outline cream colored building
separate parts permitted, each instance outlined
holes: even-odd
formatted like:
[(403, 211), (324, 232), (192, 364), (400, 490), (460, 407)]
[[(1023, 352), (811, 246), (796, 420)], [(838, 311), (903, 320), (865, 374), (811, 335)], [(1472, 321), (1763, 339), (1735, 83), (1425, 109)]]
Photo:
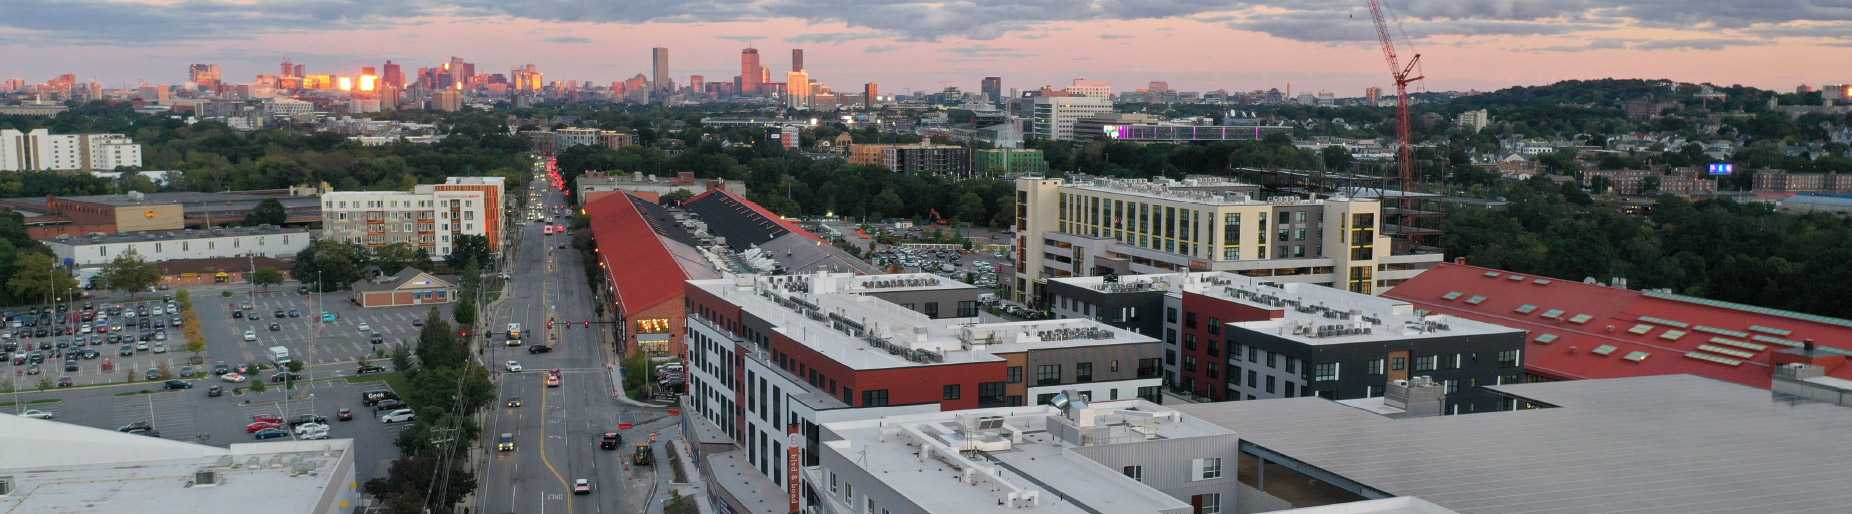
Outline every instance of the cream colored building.
[(331, 192), (321, 196), (324, 233), (325, 238), (372, 247), (404, 242), (425, 249), (435, 259), (445, 259), (449, 255), (456, 236), (471, 235), (490, 237), (492, 225), (500, 221), (487, 213), (491, 205), (486, 192), (478, 190), (443, 190), (433, 185), (419, 185), (413, 191), (365, 192)]
[(1018, 214), (1016, 235), (1018, 252), (1013, 275), (1004, 280), (1007, 298), (1037, 306), (1043, 301), (1047, 278), (1113, 274), (1122, 275), (1192, 271), (1227, 271), (1289, 283), (1311, 283), (1367, 294), (1379, 294), (1443, 260), (1440, 254), (1391, 255), (1391, 238), (1384, 234), (1380, 199), (1339, 197), (1318, 200), (1295, 197), (1262, 198), (1257, 187), (1213, 177), (1148, 180), (1085, 178), (1073, 183), (1060, 179), (1029, 177), (1016, 179)]
[(1111, 99), (1103, 96), (1040, 96), (1033, 99), (1033, 128), (1036, 138), (1044, 140), (1074, 140), (1074, 128), (1080, 119), (1113, 111)]

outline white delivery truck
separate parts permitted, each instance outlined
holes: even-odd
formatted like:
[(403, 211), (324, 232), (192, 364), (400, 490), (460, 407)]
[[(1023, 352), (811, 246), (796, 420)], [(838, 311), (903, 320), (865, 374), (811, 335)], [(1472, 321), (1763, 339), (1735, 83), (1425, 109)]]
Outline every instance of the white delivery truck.
[(281, 346), (273, 346), (268, 349), (269, 356), (273, 363), (280, 368), (287, 365), (291, 360), (290, 353), (287, 347)]

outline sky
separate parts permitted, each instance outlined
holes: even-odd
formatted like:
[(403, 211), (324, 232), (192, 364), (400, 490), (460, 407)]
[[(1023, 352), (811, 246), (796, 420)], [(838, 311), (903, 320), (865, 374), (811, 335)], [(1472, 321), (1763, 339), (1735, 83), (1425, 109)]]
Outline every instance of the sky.
[[(669, 47), (671, 73), (681, 85), (693, 74), (726, 81), (739, 73), (739, 49), (752, 45), (778, 82), (790, 66), (790, 48), (803, 48), (810, 77), (839, 90), (859, 91), (864, 82), (877, 82), (883, 94), (938, 91), (944, 84), (975, 92), (985, 76), (1001, 76), (1005, 88), (1062, 87), (1078, 77), (1107, 80), (1120, 92), (1162, 80), (1181, 91), (1292, 89), (1293, 93), (1332, 90), (1338, 97), (1361, 96), (1365, 87), (1394, 88), (1364, 0), (189, 0), (0, 0), (0, 80), (18, 77), (35, 84), (68, 72), (111, 88), (147, 84), (183, 84), (188, 63), (220, 63), (226, 82), (248, 82), (257, 74), (274, 73), (285, 56), (314, 73), (349, 74), (393, 59), (409, 72), (459, 57), (476, 64), (478, 73), (506, 73), (510, 67), (534, 63), (549, 81), (573, 79), (606, 84), (649, 71), (651, 46)], [(1833, 0), (1384, 0), (1402, 63), (1420, 53), (1421, 91), (1490, 90), (1571, 79), (1644, 78), (1746, 85), (1788, 91), (1797, 86), (1852, 83), (1852, 2)]]

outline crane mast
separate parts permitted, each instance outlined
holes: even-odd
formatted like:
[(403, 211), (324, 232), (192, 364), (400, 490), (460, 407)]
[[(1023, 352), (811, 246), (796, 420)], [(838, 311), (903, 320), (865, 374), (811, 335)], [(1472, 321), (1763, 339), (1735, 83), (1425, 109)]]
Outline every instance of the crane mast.
[(1395, 83), (1397, 96), (1397, 130), (1398, 144), (1396, 155), (1402, 190), (1407, 192), (1409, 183), (1414, 180), (1413, 139), (1407, 91), (1407, 85), (1416, 81), (1423, 80), (1421, 76), (1411, 76), (1419, 61), (1420, 53), (1415, 54), (1405, 66), (1401, 65), (1390, 33), (1379, 0), (1367, 0), (1377, 34), (1379, 38), (1384, 56)]

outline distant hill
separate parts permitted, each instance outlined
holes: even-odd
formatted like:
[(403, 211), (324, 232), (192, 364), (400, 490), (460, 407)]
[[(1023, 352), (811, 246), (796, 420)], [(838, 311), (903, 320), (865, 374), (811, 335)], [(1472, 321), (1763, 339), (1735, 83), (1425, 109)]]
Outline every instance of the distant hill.
[(1680, 95), (1674, 93), (1664, 86), (1672, 82), (1665, 80), (1623, 79), (1600, 79), (1596, 80), (1570, 80), (1542, 86), (1519, 86), (1455, 99), (1454, 104), (1468, 106), (1541, 106), (1567, 104), (1584, 104), (1607, 105), (1651, 94), (1662, 101), (1676, 101)]

